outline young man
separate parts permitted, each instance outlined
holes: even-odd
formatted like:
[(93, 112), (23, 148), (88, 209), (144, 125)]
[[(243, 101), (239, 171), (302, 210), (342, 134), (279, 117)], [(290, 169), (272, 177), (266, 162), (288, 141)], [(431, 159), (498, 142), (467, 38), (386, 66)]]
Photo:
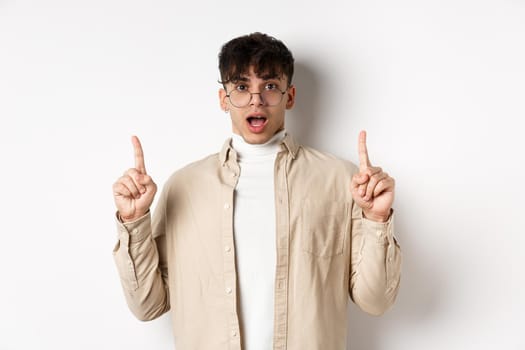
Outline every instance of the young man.
[(298, 144), (284, 128), (286, 110), (294, 107), (293, 56), (282, 42), (260, 32), (234, 39), (224, 45), (218, 58), (223, 88), (219, 90), (220, 107), (231, 116), (233, 135), (224, 144), (221, 151), (175, 172), (166, 183), (152, 219), (148, 211), (158, 188), (146, 172), (143, 152), (138, 138), (132, 137), (135, 153), (135, 168), (130, 169), (113, 185), (118, 221), (119, 242), (115, 248), (114, 255), (128, 304), (133, 313), (141, 320), (151, 320), (172, 309), (173, 325), (177, 350), (224, 349), (266, 350), (271, 349), (306, 350), (345, 349), (349, 297), (366, 312), (379, 316), (393, 304), (399, 287), (401, 256), (399, 247), (393, 236), (393, 218), (394, 180), (378, 167), (373, 167), (369, 162), (364, 131), (359, 136), (359, 166)]

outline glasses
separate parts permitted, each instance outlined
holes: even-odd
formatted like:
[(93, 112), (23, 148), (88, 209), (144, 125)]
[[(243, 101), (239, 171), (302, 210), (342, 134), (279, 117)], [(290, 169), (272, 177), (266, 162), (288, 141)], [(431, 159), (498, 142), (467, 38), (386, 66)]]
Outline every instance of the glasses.
[(277, 87), (273, 86), (273, 84), (268, 84), (270, 85), (265, 86), (263, 91), (259, 93), (253, 93), (248, 91), (247, 89), (243, 90), (236, 89), (232, 91), (226, 95), (229, 99), (232, 105), (238, 108), (246, 107), (250, 104), (253, 98), (253, 95), (258, 94), (264, 105), (271, 106), (276, 106), (281, 102), (284, 95), (287, 91), (282, 91)]

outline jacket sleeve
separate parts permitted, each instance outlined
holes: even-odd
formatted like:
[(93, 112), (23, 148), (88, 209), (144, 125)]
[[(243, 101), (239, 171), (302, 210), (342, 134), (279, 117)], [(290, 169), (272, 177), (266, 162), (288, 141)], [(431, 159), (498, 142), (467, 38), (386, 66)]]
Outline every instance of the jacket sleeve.
[(349, 294), (352, 300), (364, 311), (373, 315), (380, 315), (387, 311), (394, 302), (399, 288), (401, 268), (401, 254), (400, 247), (393, 235), (394, 229), (394, 214), (392, 209), (388, 222), (383, 223), (375, 222), (363, 217), (361, 208), (353, 201), (352, 213), (351, 234), (352, 239)]
[(117, 218), (118, 241), (113, 251), (114, 258), (128, 306), (132, 312), (139, 320), (144, 321), (152, 320), (162, 315), (170, 309), (168, 283), (168, 275), (166, 251), (165, 216), (166, 196), (162, 193), (154, 215), (153, 226), (150, 212), (133, 222), (123, 223)]

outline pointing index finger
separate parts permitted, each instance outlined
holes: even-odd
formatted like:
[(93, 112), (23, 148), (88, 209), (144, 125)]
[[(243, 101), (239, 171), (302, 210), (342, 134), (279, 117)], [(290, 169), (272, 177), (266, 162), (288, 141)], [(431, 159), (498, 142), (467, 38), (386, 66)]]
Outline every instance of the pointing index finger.
[(132, 143), (134, 148), (135, 168), (142, 174), (146, 174), (146, 170), (144, 160), (144, 156), (142, 147), (140, 142), (137, 136), (132, 136)]
[(371, 164), (369, 160), (367, 148), (366, 143), (366, 132), (365, 130), (361, 130), (358, 141), (359, 164), (360, 171), (361, 170), (363, 170), (370, 166), (371, 166)]

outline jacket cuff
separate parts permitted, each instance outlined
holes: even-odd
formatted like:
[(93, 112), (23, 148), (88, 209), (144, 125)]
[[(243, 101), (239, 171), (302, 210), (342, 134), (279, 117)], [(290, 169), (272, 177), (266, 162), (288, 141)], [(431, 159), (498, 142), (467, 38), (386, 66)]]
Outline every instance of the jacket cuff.
[(362, 215), (362, 222), (364, 234), (369, 239), (375, 239), (378, 243), (391, 244), (395, 242), (394, 235), (394, 209), (391, 209), (390, 216), (386, 222), (377, 222), (366, 218)]
[(149, 209), (148, 212), (141, 217), (133, 221), (124, 223), (120, 220), (118, 212), (116, 214), (116, 219), (118, 238), (120, 240), (126, 241), (130, 243), (134, 243), (143, 241), (147, 237), (149, 236), (151, 229), (151, 215)]

